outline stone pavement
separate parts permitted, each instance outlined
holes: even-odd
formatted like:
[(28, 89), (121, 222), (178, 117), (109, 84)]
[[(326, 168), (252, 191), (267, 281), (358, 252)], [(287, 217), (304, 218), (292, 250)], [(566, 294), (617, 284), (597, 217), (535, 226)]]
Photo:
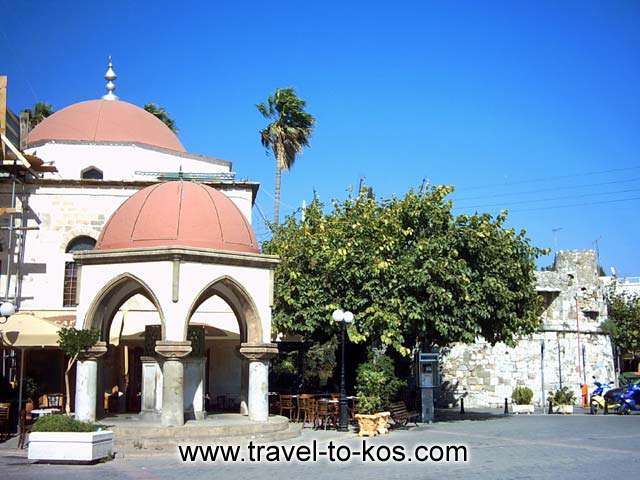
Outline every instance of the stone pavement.
[[(430, 462), (374, 463), (355, 460), (348, 463), (332, 463), (322, 460), (316, 463), (182, 463), (177, 455), (126, 454), (106, 463), (89, 466), (36, 465), (27, 463), (24, 454), (5, 448), (0, 450), (0, 479), (26, 479), (69, 480), (97, 478), (104, 479), (140, 479), (144, 480), (180, 478), (199, 479), (229, 479), (237, 480), (273, 477), (327, 479), (359, 478), (366, 479), (426, 478), (531, 479), (549, 478), (570, 479), (601, 478), (637, 478), (640, 470), (640, 415), (623, 416), (555, 415), (512, 416), (504, 417), (486, 412), (461, 420), (452, 415), (450, 420), (406, 430), (396, 430), (388, 435), (369, 440), (372, 445), (463, 444), (468, 447), (470, 459), (468, 463), (436, 463)], [(313, 431), (306, 429), (300, 439), (284, 442), (279, 445), (310, 444), (315, 439), (322, 448), (332, 441), (336, 444), (347, 444), (360, 449), (362, 440), (352, 433), (344, 434), (332, 431)]]

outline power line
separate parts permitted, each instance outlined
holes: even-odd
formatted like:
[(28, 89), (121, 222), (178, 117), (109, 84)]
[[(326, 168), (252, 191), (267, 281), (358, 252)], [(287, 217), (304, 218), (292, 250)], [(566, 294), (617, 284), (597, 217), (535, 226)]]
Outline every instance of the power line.
[(576, 207), (597, 205), (624, 202), (628, 202), (633, 201), (640, 200), (640, 197), (632, 197), (628, 198), (624, 198), (618, 199), (589, 202), (571, 204), (557, 205), (538, 207), (527, 208), (521, 209), (509, 210), (510, 213), (515, 212), (519, 212), (536, 211), (554, 209)]
[(585, 188), (623, 183), (628, 183), (640, 180), (640, 176), (635, 178), (619, 180), (615, 180), (607, 182), (602, 182), (578, 185), (570, 185), (545, 188), (541, 188), (533, 190), (511, 192), (507, 192), (470, 197), (456, 198), (452, 198), (455, 201), (478, 200), (488, 198), (492, 198), (519, 195), (536, 194), (540, 192), (563, 190)]
[[(551, 197), (514, 201), (508, 203), (510, 204), (522, 204), (569, 199), (578, 198), (586, 198), (594, 196), (608, 195), (624, 193), (631, 193), (640, 191), (637, 187), (632, 189), (628, 189), (606, 192), (599, 192), (576, 195), (570, 195)], [(500, 207), (505, 205), (505, 203), (496, 203), (492, 204), (468, 205), (454, 207), (454, 210), (473, 208)]]
[[(265, 189), (261, 189), (260, 192), (262, 192), (268, 195), (271, 199), (275, 201), (275, 196)], [(296, 210), (297, 208), (290, 205), (289, 205), (281, 200), (280, 201), (281, 206), (284, 206), (290, 209), (291, 210)]]
[(463, 191), (468, 191), (489, 188), (510, 187), (508, 186), (546, 181), (591, 176), (609, 173), (620, 172), (640, 169), (640, 165), (636, 166), (588, 172), (575, 174), (571, 174), (556, 176), (542, 177), (511, 182), (488, 184), (475, 186), (461, 189)]
[(270, 222), (266, 219), (266, 217), (263, 212), (257, 201), (255, 203), (256, 208), (258, 211), (260, 216), (266, 227), (270, 230), (271, 230), (271, 226)]

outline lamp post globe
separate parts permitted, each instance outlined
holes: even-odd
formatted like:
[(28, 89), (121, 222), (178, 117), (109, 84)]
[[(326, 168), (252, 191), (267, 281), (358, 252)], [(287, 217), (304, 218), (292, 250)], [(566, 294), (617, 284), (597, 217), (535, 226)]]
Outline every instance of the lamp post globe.
[(6, 318), (14, 314), (16, 310), (14, 305), (10, 302), (2, 302), (2, 304), (0, 304), (0, 316)]
[(353, 322), (354, 318), (354, 314), (353, 313), (349, 311), (345, 311), (344, 314), (343, 319), (346, 323), (350, 323)]
[(344, 320), (344, 313), (341, 309), (337, 309), (333, 311), (332, 316), (333, 320), (337, 322), (340, 322)]

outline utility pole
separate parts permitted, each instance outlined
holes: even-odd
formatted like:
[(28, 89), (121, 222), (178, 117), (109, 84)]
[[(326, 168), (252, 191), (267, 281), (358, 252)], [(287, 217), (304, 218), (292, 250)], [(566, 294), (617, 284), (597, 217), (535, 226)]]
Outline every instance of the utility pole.
[(540, 342), (541, 352), (541, 402), (543, 414), (546, 411), (545, 408), (546, 403), (545, 394), (544, 368), (544, 359), (545, 345), (545, 341), (543, 337)]

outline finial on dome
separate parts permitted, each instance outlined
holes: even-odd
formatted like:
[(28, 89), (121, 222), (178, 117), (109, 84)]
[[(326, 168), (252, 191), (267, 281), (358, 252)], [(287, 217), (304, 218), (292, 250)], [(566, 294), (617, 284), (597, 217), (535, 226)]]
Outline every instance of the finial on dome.
[(114, 81), (117, 77), (117, 76), (113, 68), (112, 59), (110, 55), (108, 58), (108, 68), (104, 76), (104, 79), (107, 80), (106, 87), (107, 93), (101, 97), (106, 100), (118, 100), (118, 97), (113, 93), (116, 87)]

